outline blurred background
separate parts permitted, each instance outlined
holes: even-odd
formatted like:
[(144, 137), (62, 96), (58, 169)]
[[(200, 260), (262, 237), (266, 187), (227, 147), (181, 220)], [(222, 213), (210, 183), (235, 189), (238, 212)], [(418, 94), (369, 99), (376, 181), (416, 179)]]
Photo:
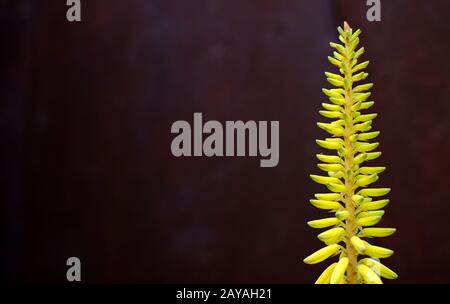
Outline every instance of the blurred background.
[[(82, 0), (81, 23), (66, 22), (67, 1), (5, 0), (0, 2), (1, 37), (0, 58), (0, 140), (1, 272), (3, 282), (66, 282), (66, 259), (74, 255), (82, 260), (82, 282), (169, 283), (312, 283), (328, 264), (304, 265), (301, 259), (323, 246), (306, 222), (326, 214), (308, 204), (312, 195), (325, 189), (309, 180), (308, 174), (317, 172), (315, 154), (322, 151), (313, 141), (326, 135), (316, 127), (320, 105), (325, 99), (320, 89), (327, 86), (323, 72), (334, 70), (326, 58), (331, 52), (327, 42), (337, 40), (336, 27), (345, 20), (363, 30), (362, 43), (367, 49), (363, 59), (370, 59), (369, 80), (374, 83), (375, 129), (380, 131), (382, 157), (372, 163), (389, 167), (376, 184), (393, 188), (382, 225), (399, 228), (396, 234), (377, 243), (395, 250), (395, 255), (385, 262), (401, 276), (392, 283), (450, 283), (450, 126), (450, 41), (450, 1), (382, 0), (382, 22), (368, 23), (366, 1), (347, 0), (281, 1), (172, 0), (162, 1), (133, 0), (125, 1)], [(192, 121), (194, 112), (202, 112), (204, 120), (280, 120), (280, 162), (276, 168), (260, 168), (258, 158), (175, 158), (170, 151), (170, 125), (178, 119)]]

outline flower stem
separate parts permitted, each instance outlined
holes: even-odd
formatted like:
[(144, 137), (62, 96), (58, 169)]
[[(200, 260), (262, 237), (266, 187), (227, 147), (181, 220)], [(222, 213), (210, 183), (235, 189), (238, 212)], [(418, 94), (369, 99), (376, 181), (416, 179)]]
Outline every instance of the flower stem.
[[(354, 182), (353, 178), (354, 174), (354, 164), (353, 160), (354, 156), (353, 146), (350, 138), (354, 133), (353, 127), (352, 102), (352, 81), (351, 60), (349, 57), (349, 42), (347, 38), (345, 40), (345, 45), (348, 56), (345, 57), (346, 65), (349, 70), (345, 71), (345, 78), (348, 83), (348, 87), (345, 88), (345, 101), (344, 110), (346, 115), (344, 137), (344, 146), (346, 151), (345, 156), (345, 189), (346, 187), (344, 198), (345, 207), (349, 215), (345, 222), (346, 238), (345, 240), (347, 256), (349, 260), (349, 264), (347, 270), (347, 278), (349, 284), (357, 284), (357, 253), (350, 240), (357, 232), (355, 214), (355, 206), (352, 198), (354, 194)], [(350, 31), (349, 25), (345, 22), (344, 27), (346, 32)]]

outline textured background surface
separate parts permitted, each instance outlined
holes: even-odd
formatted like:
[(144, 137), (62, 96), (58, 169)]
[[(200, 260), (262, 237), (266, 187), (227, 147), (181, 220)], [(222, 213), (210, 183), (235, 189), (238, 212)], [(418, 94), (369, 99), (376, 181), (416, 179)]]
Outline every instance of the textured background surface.
[[(398, 227), (398, 233), (378, 243), (395, 249), (395, 255), (385, 262), (401, 275), (396, 283), (427, 282), (450, 282), (450, 189), (450, 120), (449, 37), (450, 31), (450, 1), (382, 1), (382, 23), (367, 23), (365, 1), (268, 1), (186, 1), (182, 0), (158, 1), (82, 1), (82, 23), (70, 24), (65, 19), (65, 1), (6, 0), (0, 2), (0, 15), (2, 43), (0, 49), (0, 115), (2, 276), (5, 281), (26, 282), (64, 282), (67, 257), (77, 256), (82, 259), (84, 282), (312, 282), (326, 265), (308, 266), (299, 261), (321, 245), (305, 221), (325, 214), (309, 205), (308, 199), (322, 188), (309, 180), (308, 173), (317, 173), (315, 153), (321, 151), (313, 142), (324, 135), (315, 125), (322, 96), (320, 88), (327, 86), (322, 72), (333, 69), (327, 62), (328, 42), (336, 40), (335, 27), (345, 19), (363, 30), (362, 43), (367, 47), (365, 58), (370, 59), (369, 77), (374, 83), (375, 110), (381, 115), (375, 120), (375, 128), (382, 131), (380, 138), (383, 156), (374, 163), (389, 167), (377, 184), (393, 188), (383, 225)], [(204, 120), (280, 120), (280, 164), (274, 169), (261, 168), (255, 158), (174, 158), (170, 152), (170, 126), (176, 119), (192, 120), (193, 111), (203, 112)]]

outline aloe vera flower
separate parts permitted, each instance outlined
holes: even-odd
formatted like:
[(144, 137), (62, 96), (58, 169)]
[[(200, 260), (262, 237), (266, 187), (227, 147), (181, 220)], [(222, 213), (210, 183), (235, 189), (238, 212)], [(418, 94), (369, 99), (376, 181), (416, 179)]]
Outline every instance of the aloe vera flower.
[(381, 133), (372, 129), (372, 123), (378, 114), (364, 112), (373, 106), (374, 102), (369, 100), (372, 83), (362, 83), (369, 76), (365, 71), (370, 61), (358, 62), (364, 51), (363, 47), (358, 48), (361, 30), (353, 31), (345, 21), (344, 28), (338, 27), (340, 43), (329, 43), (334, 50), (333, 57), (328, 57), (330, 63), (337, 67), (338, 73), (325, 73), (327, 80), (334, 88), (322, 90), (330, 102), (322, 103), (323, 110), (319, 111), (320, 115), (332, 121), (318, 123), (317, 126), (329, 134), (328, 138), (316, 141), (319, 146), (330, 151), (329, 153), (316, 155), (319, 161), (318, 168), (326, 173), (323, 175), (310, 175), (312, 180), (325, 186), (330, 192), (317, 194), (309, 201), (314, 207), (329, 211), (333, 216), (309, 221), (308, 225), (313, 228), (326, 230), (318, 234), (318, 239), (327, 245), (303, 259), (306, 264), (316, 264), (335, 256), (339, 256), (338, 261), (326, 267), (315, 283), (320, 284), (382, 284), (382, 279), (397, 279), (397, 274), (381, 263), (378, 259), (388, 258), (393, 254), (393, 250), (373, 245), (372, 238), (377, 237), (386, 237), (392, 235), (397, 229), (391, 228), (372, 227), (380, 222), (384, 214), (384, 208), (390, 200), (381, 198), (390, 192), (390, 188), (374, 188), (370, 185), (379, 180), (379, 175), (386, 167), (369, 167), (366, 163), (379, 157), (382, 153), (377, 151), (379, 142), (370, 142)]

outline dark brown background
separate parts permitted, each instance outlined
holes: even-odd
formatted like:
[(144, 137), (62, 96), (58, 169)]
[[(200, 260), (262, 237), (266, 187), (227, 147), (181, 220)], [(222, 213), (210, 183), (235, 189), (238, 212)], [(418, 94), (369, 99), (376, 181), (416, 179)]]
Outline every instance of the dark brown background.
[[(66, 258), (77, 255), (82, 261), (82, 280), (89, 282), (312, 282), (326, 265), (307, 266), (300, 261), (321, 245), (305, 222), (325, 214), (307, 203), (310, 196), (324, 189), (309, 180), (308, 173), (317, 173), (315, 154), (321, 150), (313, 142), (324, 135), (315, 125), (322, 96), (320, 88), (327, 86), (322, 72), (333, 69), (327, 62), (328, 42), (336, 40), (335, 27), (346, 20), (363, 30), (362, 40), (372, 64), (369, 69), (378, 114), (374, 127), (382, 131), (380, 138), (383, 156), (374, 163), (386, 165), (388, 169), (381, 177), (379, 185), (392, 187), (391, 200), (382, 224), (399, 228), (397, 234), (378, 243), (395, 249), (395, 255), (385, 262), (401, 275), (395, 283), (425, 283), (450, 282), (450, 133), (450, 85), (449, 72), (450, 2), (446, 0), (424, 1), (398, 0), (382, 1), (382, 22), (370, 23), (365, 19), (366, 1), (276, 1), (178, 0), (82, 1), (82, 23), (67, 23), (65, 1), (1, 0), (1, 72), (0, 85), (2, 278), (10, 282), (65, 282)], [(260, 168), (256, 158), (174, 158), (170, 152), (170, 126), (176, 119), (192, 120), (194, 111), (203, 112), (204, 120), (280, 120), (280, 162), (277, 168)]]

